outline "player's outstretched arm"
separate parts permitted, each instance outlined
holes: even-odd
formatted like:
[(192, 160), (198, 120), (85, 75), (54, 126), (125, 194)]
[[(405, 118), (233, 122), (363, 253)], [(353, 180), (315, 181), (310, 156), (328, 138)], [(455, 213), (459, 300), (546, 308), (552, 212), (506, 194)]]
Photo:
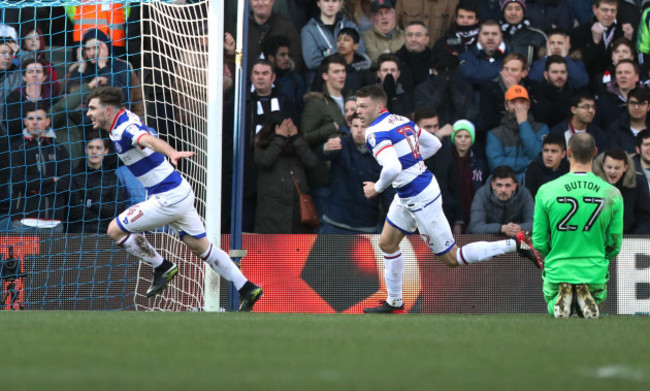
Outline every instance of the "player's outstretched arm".
[(143, 136), (138, 139), (138, 146), (149, 148), (164, 155), (168, 157), (173, 165), (176, 166), (181, 159), (193, 156), (196, 152), (184, 151), (177, 151), (166, 142), (152, 135), (147, 134)]

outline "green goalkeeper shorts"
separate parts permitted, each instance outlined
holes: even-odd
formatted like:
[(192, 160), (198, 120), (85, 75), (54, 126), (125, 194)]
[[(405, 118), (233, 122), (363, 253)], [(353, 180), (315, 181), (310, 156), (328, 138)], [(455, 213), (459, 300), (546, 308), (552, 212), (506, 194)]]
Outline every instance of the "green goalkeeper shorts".
[[(543, 283), (543, 292), (545, 300), (547, 303), (547, 309), (549, 314), (552, 315), (554, 314), (554, 309), (555, 303), (557, 299), (559, 287), (559, 283), (552, 283), (545, 281)], [(591, 294), (595, 301), (600, 306), (602, 302), (606, 299), (607, 295), (607, 287), (606, 283), (604, 284), (587, 284)]]

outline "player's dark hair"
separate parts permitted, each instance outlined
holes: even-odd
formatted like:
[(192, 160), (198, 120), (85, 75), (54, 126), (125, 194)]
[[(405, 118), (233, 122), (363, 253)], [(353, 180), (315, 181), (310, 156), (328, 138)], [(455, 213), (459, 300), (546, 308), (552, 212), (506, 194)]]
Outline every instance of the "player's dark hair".
[(385, 106), (387, 103), (387, 97), (385, 92), (381, 86), (375, 85), (369, 85), (363, 87), (356, 91), (356, 96), (359, 98), (364, 98), (369, 97), (373, 101), (382, 103)]
[(385, 62), (394, 62), (397, 66), (400, 71), (402, 67), (402, 62), (399, 57), (395, 54), (391, 53), (383, 53), (378, 57), (377, 62), (377, 69), (381, 68), (381, 65)]
[(560, 146), (562, 150), (566, 150), (566, 143), (564, 134), (560, 133), (550, 133), (545, 136), (543, 140), (543, 145), (551, 144)]
[(438, 117), (438, 114), (436, 110), (432, 108), (423, 108), (425, 109), (420, 109), (414, 112), (414, 121), (417, 125), (422, 119), (427, 119), (431, 118)]
[(585, 100), (595, 101), (595, 98), (594, 94), (587, 90), (582, 90), (577, 93), (570, 98), (569, 102), (571, 107), (576, 107), (581, 104), (582, 101)]
[(111, 106), (121, 108), (123, 104), (123, 95), (121, 89), (118, 87), (98, 87), (90, 93), (88, 97), (88, 101), (97, 98), (103, 106)]
[(596, 147), (594, 138), (590, 134), (585, 132), (580, 132), (582, 133), (577, 133), (571, 136), (569, 140), (568, 146), (571, 150), (572, 155), (574, 160), (578, 163), (590, 163), (592, 160), (596, 151)]
[(329, 71), (330, 64), (337, 64), (342, 65), (345, 67), (347, 65), (345, 59), (342, 55), (338, 53), (335, 53), (328, 56), (323, 59), (320, 65), (320, 68), (321, 74), (326, 73)]
[(341, 35), (346, 35), (352, 38), (352, 39), (355, 44), (359, 44), (360, 40), (360, 36), (359, 32), (355, 29), (350, 27), (345, 27), (340, 30), (337, 36), (337, 40)]
[(497, 179), (505, 179), (509, 178), (513, 179), (514, 182), (517, 182), (516, 174), (512, 167), (503, 165), (504, 166), (499, 166), (495, 168), (492, 174), (493, 177), (491, 181), (495, 181)]
[(263, 40), (261, 46), (261, 50), (265, 58), (268, 59), (270, 55), (275, 57), (278, 51), (281, 47), (285, 47), (290, 48), (290, 42), (289, 38), (285, 35), (272, 35)]
[(564, 29), (560, 27), (557, 27), (549, 29), (546, 35), (549, 37), (553, 35), (561, 35), (565, 37), (569, 36), (568, 35), (568, 32)]
[(621, 60), (616, 64), (615, 69), (616, 69), (622, 64), (630, 64), (633, 66), (634, 70), (637, 75), (640, 75), (640, 67), (638, 63), (637, 62), (630, 59), (624, 59), (622, 60)]
[(625, 151), (619, 148), (614, 148), (608, 150), (604, 152), (603, 157), (603, 162), (608, 157), (615, 160), (622, 161), (627, 165), (628, 163), (628, 156)]
[(627, 97), (628, 101), (628, 103), (631, 98), (633, 98), (637, 99), (640, 103), (649, 102), (650, 102), (650, 90), (644, 87), (636, 87), (629, 92)]
[(646, 129), (648, 128), (642, 130), (638, 133), (637, 134), (635, 138), (635, 142), (636, 146), (640, 148), (644, 140), (650, 138), (650, 129)]
[(459, 10), (461, 9), (466, 11), (475, 13), (476, 17), (479, 18), (479, 9), (480, 9), (479, 5), (476, 1), (470, 0), (461, 0), (458, 4), (456, 8), (456, 14), (457, 16)]
[(545, 66), (545, 71), (549, 71), (551, 65), (556, 64), (562, 64), (567, 65), (566, 59), (559, 55), (552, 55), (547, 58), (547, 60)]

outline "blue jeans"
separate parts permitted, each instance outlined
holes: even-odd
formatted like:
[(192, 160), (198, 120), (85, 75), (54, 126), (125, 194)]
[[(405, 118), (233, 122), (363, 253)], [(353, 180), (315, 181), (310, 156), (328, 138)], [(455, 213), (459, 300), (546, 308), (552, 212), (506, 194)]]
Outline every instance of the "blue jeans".
[(327, 199), (331, 192), (330, 187), (322, 186), (320, 187), (314, 187), (310, 189), (310, 193), (319, 219), (322, 225), (323, 222), (322, 219), (325, 203)]

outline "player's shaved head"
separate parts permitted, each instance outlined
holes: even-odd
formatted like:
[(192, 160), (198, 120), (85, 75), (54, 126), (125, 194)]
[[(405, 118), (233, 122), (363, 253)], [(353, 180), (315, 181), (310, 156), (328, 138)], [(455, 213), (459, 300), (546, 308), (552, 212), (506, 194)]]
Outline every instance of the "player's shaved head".
[(100, 103), (104, 106), (111, 106), (121, 108), (123, 104), (123, 95), (121, 89), (118, 87), (99, 87), (92, 91), (88, 97), (88, 101), (97, 98)]
[(361, 88), (362, 89), (357, 90), (356, 94), (357, 98), (364, 98), (368, 97), (376, 103), (380, 103), (386, 107), (387, 101), (387, 97), (382, 87), (375, 85), (369, 85)]
[(594, 156), (596, 152), (596, 147), (594, 138), (588, 133), (583, 132), (574, 134), (569, 140), (569, 149), (571, 150), (571, 154), (574, 160), (579, 163), (590, 163)]

